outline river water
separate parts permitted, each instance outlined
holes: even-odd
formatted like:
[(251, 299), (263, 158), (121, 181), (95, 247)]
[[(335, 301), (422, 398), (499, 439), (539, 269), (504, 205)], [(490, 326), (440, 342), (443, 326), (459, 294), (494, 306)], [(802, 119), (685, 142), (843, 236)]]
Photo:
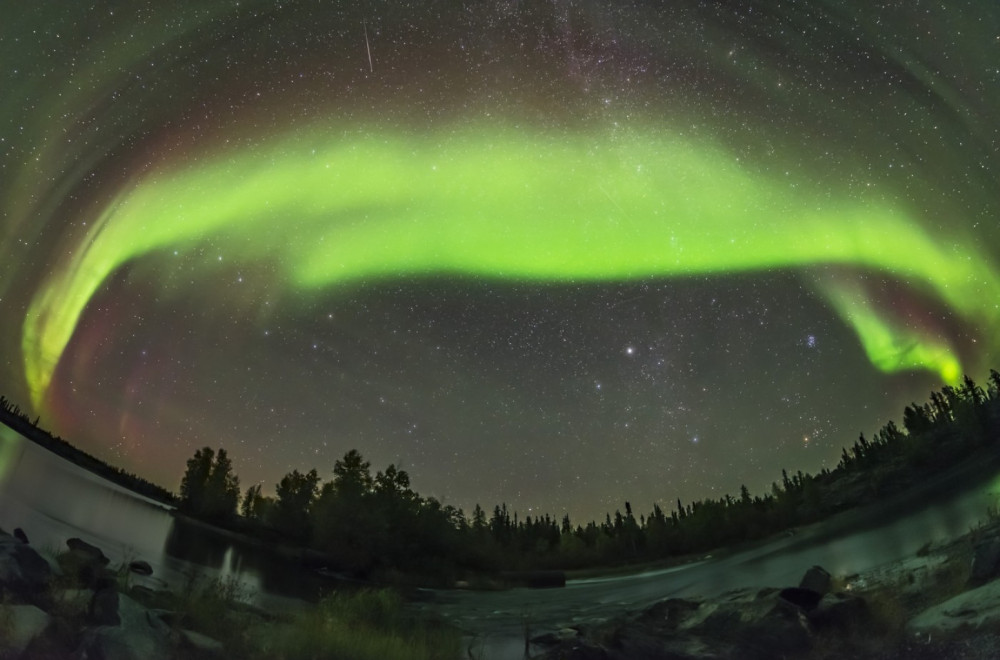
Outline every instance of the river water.
[[(1000, 468), (979, 462), (923, 485), (923, 492), (911, 492), (743, 550), (668, 569), (623, 576), (569, 581), (565, 588), (542, 590), (517, 589), (500, 592), (427, 590), (414, 608), (444, 617), (485, 642), (485, 658), (523, 658), (524, 625), (536, 632), (601, 619), (646, 606), (666, 597), (709, 596), (734, 588), (795, 585), (806, 568), (818, 563), (837, 576), (868, 570), (912, 555), (927, 542), (956, 538), (984, 519), (988, 507), (997, 503)], [(155, 569), (149, 585), (179, 587), (193, 575), (240, 580), (248, 602), (285, 611), (301, 606), (335, 583), (274, 556), (263, 549), (195, 527), (172, 516), (168, 508), (115, 485), (68, 462), (0, 424), (0, 529), (23, 528), (36, 548), (61, 552), (68, 538), (79, 537), (101, 548), (114, 564), (131, 559), (144, 559)]]
[(317, 598), (323, 589), (333, 588), (335, 583), (289, 562), (281, 560), (263, 549), (223, 535), (215, 534), (172, 515), (169, 507), (131, 492), (73, 464), (35, 444), (4, 425), (0, 425), (0, 528), (9, 533), (18, 526), (24, 530), (33, 546), (49, 554), (65, 551), (67, 538), (78, 537), (102, 549), (114, 566), (133, 559), (146, 560), (154, 570), (152, 578), (135, 578), (151, 587), (180, 587), (193, 579), (238, 579), (244, 600), (266, 608), (295, 608)]

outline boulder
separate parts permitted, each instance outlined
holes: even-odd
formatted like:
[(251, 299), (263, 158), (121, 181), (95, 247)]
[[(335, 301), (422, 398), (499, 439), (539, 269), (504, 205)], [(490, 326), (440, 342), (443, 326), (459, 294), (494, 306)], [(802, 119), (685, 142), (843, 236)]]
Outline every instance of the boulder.
[(797, 657), (807, 652), (813, 647), (813, 638), (811, 629), (801, 613), (789, 611), (782, 607), (776, 607), (758, 620), (739, 626), (733, 636), (733, 640), (740, 652), (739, 657), (748, 659), (757, 658), (761, 660), (785, 657)]
[(814, 565), (806, 572), (798, 585), (800, 589), (807, 589), (817, 593), (822, 596), (829, 593), (831, 585), (831, 577), (828, 571), (818, 565)]
[(782, 597), (782, 592), (774, 589), (740, 590), (702, 602), (697, 610), (678, 609), (678, 615), (688, 617), (682, 620), (674, 633), (684, 647), (671, 649), (674, 654), (681, 653), (680, 657), (736, 657), (750, 659), (800, 655), (810, 649), (813, 643), (812, 631), (800, 608)]
[(105, 660), (170, 660), (170, 639), (154, 632), (119, 626), (101, 626), (88, 629), (83, 636), (74, 656), (81, 659), (98, 658)]
[(107, 566), (110, 561), (108, 557), (106, 557), (101, 549), (82, 540), (74, 537), (67, 540), (66, 544), (71, 552), (88, 561), (103, 566)]
[(110, 561), (99, 548), (77, 538), (72, 538), (67, 541), (69, 552), (61, 554), (57, 558), (61, 570), (81, 585), (96, 589), (96, 585), (101, 578), (112, 577), (113, 573), (107, 566)]
[(1000, 581), (993, 581), (977, 588), (966, 591), (946, 601), (921, 612), (907, 623), (907, 631), (916, 634), (942, 635), (964, 629), (994, 629), (1000, 625)]
[(115, 581), (103, 577), (99, 582), (91, 600), (88, 606), (87, 615), (88, 620), (91, 624), (99, 626), (116, 626), (121, 624), (121, 619), (118, 612), (119, 604), (119, 594)]
[(980, 540), (973, 546), (973, 556), (969, 582), (973, 585), (979, 585), (995, 577), (1000, 571), (1000, 536), (991, 535)]
[(579, 629), (568, 627), (551, 632), (544, 633), (531, 638), (531, 643), (543, 646), (549, 646), (562, 643), (576, 639), (580, 634)]
[(149, 610), (149, 616), (154, 617), (161, 623), (169, 628), (180, 628), (183, 624), (186, 617), (183, 613), (159, 608)]
[(151, 609), (146, 612), (147, 621), (151, 627), (165, 634), (170, 634), (173, 629), (179, 625), (182, 617), (171, 611), (159, 609)]
[(834, 593), (825, 595), (813, 610), (807, 613), (808, 620), (818, 628), (833, 628), (842, 629), (864, 624), (870, 620), (870, 613), (866, 601), (862, 597), (852, 594)]
[(0, 591), (9, 592), (20, 599), (30, 602), (36, 602), (47, 591), (52, 571), (47, 561), (32, 548), (10, 535), (2, 534), (0, 538)]
[(797, 588), (791, 587), (783, 589), (779, 592), (779, 604), (785, 605), (789, 605), (803, 612), (809, 612), (816, 608), (822, 597), (822, 594), (813, 590), (806, 588)]
[(130, 562), (129, 567), (130, 571), (139, 575), (146, 576), (152, 575), (153, 571), (152, 567), (148, 562), (141, 560), (137, 560)]
[(577, 636), (561, 638), (550, 634), (537, 641), (548, 647), (541, 658), (584, 660), (688, 660), (730, 658), (745, 660), (771, 660), (782, 657), (799, 657), (813, 648), (814, 640), (810, 624), (798, 607), (785, 603), (776, 589), (749, 590), (745, 588), (702, 601), (668, 599), (655, 604), (640, 614), (625, 621), (584, 631)]
[(172, 655), (173, 644), (168, 632), (161, 626), (151, 623), (147, 610), (127, 596), (119, 594), (119, 613), (121, 624), (116, 626), (98, 626), (87, 629), (82, 636), (75, 656), (79, 658), (101, 658), (105, 660), (168, 660)]
[(223, 654), (224, 648), (222, 643), (206, 635), (193, 631), (184, 629), (180, 631), (180, 636), (181, 646), (195, 651), (202, 655), (213, 655), (220, 656)]
[(51, 620), (51, 616), (34, 605), (11, 605), (4, 608), (9, 623), (0, 637), (0, 657), (17, 657), (21, 655), (32, 641), (41, 635), (49, 625)]
[(677, 598), (670, 598), (652, 605), (640, 614), (637, 620), (642, 623), (652, 624), (661, 630), (674, 630), (692, 617), (701, 606), (699, 602)]

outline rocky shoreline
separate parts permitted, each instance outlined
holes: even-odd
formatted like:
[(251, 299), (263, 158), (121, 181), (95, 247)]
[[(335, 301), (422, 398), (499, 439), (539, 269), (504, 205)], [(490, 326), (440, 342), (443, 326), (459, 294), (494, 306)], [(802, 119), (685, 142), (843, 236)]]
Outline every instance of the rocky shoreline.
[(147, 562), (140, 560), (129, 561), (116, 568), (109, 567), (110, 561), (100, 549), (78, 538), (67, 539), (65, 551), (49, 558), (35, 550), (22, 530), (16, 529), (12, 535), (0, 530), (0, 592), (3, 598), (0, 608), (0, 659), (36, 660), (57, 658), (123, 660), (168, 660), (172, 658), (231, 658), (221, 642), (198, 630), (195, 618), (177, 609), (166, 609), (163, 605), (180, 603), (177, 595), (131, 583), (138, 577), (152, 575), (152, 569)]
[(459, 655), (460, 631), (430, 618), (411, 617), (401, 596), (395, 590), (366, 587), (338, 589), (306, 608), (267, 612), (247, 604), (248, 596), (238, 579), (211, 579), (192, 571), (185, 582), (164, 590), (146, 561), (126, 559), (115, 568), (100, 549), (78, 538), (66, 540), (66, 550), (38, 552), (20, 529), (11, 534), (0, 530), (0, 660), (212, 660), (235, 657), (244, 660), (347, 658), (362, 660), (455, 660)]
[[(957, 540), (924, 547), (914, 556), (859, 575), (833, 576), (816, 565), (795, 586), (733, 591), (712, 598), (670, 599), (605, 622), (550, 631), (530, 639), (536, 660), (677, 660), (801, 658), (968, 659), (1000, 658), (1000, 517), (991, 519)], [(0, 532), (0, 660), (86, 659), (99, 657), (109, 660), (242, 657), (244, 650), (212, 636), (211, 621), (236, 616), (242, 629), (258, 629), (262, 635), (250, 640), (258, 652), (269, 634), (283, 624), (275, 618), (208, 589), (200, 593), (205, 600), (193, 606), (191, 588), (184, 595), (154, 590), (133, 582), (152, 573), (148, 564), (138, 559), (113, 568), (101, 550), (79, 539), (69, 539), (63, 552), (49, 558), (34, 550), (23, 531)]]
[(707, 599), (666, 599), (644, 610), (595, 625), (566, 628), (535, 636), (529, 641), (543, 653), (532, 656), (544, 660), (769, 660), (775, 658), (831, 659), (835, 658), (924, 659), (992, 659), (1000, 657), (1000, 530), (1000, 519), (994, 517), (958, 540), (924, 547), (916, 556), (861, 574), (834, 577), (818, 565), (809, 570), (798, 585), (754, 590), (738, 590)]

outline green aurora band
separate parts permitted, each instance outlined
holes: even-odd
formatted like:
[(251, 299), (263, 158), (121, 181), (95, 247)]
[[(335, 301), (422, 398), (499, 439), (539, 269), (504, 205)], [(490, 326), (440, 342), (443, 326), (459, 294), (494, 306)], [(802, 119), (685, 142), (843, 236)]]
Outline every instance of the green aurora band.
[[(35, 406), (41, 407), (56, 368), (89, 301), (117, 268), (141, 258), (169, 260), (174, 251), (212, 239), (227, 245), (227, 259), (277, 263), (281, 285), (302, 292), (340, 287), (365, 279), (441, 274), (541, 282), (596, 282), (798, 268), (842, 266), (888, 274), (940, 302), (982, 331), (997, 328), (1000, 279), (989, 258), (971, 241), (952, 236), (945, 243), (891, 202), (820, 196), (792, 182), (748, 171), (725, 150), (672, 137), (664, 127), (645, 126), (622, 131), (560, 133), (477, 126), (413, 137), (376, 130), (366, 133), (328, 127), (275, 139), (263, 148), (212, 154), (187, 168), (147, 175), (122, 191), (90, 228), (84, 246), (63, 269), (52, 274), (33, 300), (22, 332), (25, 372)], [(934, 371), (946, 382), (955, 382), (963, 372), (958, 354), (947, 339), (884, 318), (859, 291), (839, 280), (822, 280), (818, 288), (845, 322), (853, 326), (871, 362), (884, 372), (918, 368)]]

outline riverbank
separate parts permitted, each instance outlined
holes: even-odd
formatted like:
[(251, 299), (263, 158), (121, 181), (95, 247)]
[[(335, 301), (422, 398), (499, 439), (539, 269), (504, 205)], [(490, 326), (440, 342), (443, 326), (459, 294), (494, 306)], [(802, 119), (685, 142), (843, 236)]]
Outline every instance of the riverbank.
[(110, 464), (87, 453), (61, 438), (38, 426), (39, 419), (31, 420), (21, 412), (19, 408), (0, 396), (0, 423), (6, 426), (28, 440), (71, 463), (131, 492), (168, 508), (174, 507), (178, 502), (176, 495), (165, 488)]
[(929, 502), (945, 499), (958, 492), (980, 488), (995, 492), (1000, 502), (1000, 454), (991, 446), (985, 446), (948, 468), (933, 473), (920, 480), (897, 484), (897, 488), (885, 493), (868, 504), (861, 504), (839, 511), (813, 523), (787, 528), (763, 538), (711, 549), (704, 552), (671, 557), (653, 561), (607, 567), (596, 567), (566, 571), (567, 580), (595, 579), (634, 576), (648, 572), (669, 569), (708, 559), (719, 559), (769, 545), (780, 539), (792, 539), (800, 544), (816, 545), (849, 532), (881, 526), (885, 521), (925, 507)]
[(101, 549), (77, 539), (67, 539), (67, 550), (48, 557), (34, 549), (23, 531), (8, 534), (0, 530), (0, 658), (14, 660), (113, 658), (117, 660), (161, 660), (213, 658), (241, 658), (250, 660), (280, 657), (290, 660), (320, 657), (370, 659), (454, 660), (459, 654), (459, 632), (430, 618), (417, 618), (405, 611), (401, 595), (387, 589), (340, 590), (325, 597), (315, 606), (296, 612), (270, 612), (247, 605), (238, 580), (207, 579), (192, 573), (186, 584), (172, 590), (150, 588), (144, 581), (152, 575), (150, 564), (136, 559), (113, 568)]
[(534, 657), (546, 660), (633, 660), (682, 657), (689, 660), (731, 658), (752, 660), (778, 657), (823, 660), (843, 657), (893, 659), (991, 659), (1000, 656), (1000, 531), (1000, 517), (994, 509), (986, 522), (956, 540), (926, 545), (914, 555), (863, 573), (832, 576), (819, 566), (808, 571), (797, 585), (776, 585), (772, 588), (735, 590), (712, 598), (671, 598), (603, 623), (550, 631), (533, 637), (533, 648), (542, 650)]

